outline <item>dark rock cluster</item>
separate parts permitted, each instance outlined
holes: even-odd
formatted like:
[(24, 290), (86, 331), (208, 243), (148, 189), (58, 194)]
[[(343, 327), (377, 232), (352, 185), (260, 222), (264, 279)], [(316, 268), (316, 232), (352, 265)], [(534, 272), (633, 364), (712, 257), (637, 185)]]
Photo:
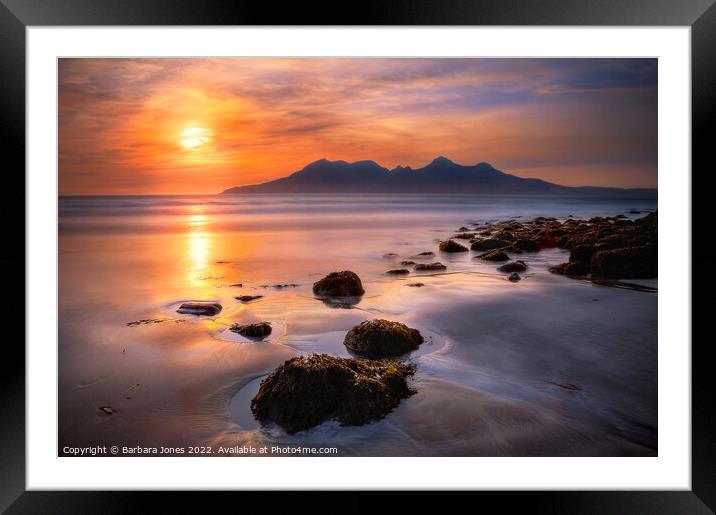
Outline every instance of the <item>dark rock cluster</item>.
[[(657, 248), (658, 218), (656, 211), (634, 221), (621, 214), (613, 217), (595, 217), (585, 220), (570, 218), (563, 220), (541, 217), (525, 222), (511, 220), (482, 226), (470, 241), (470, 250), (482, 252), (475, 257), (490, 261), (508, 261), (511, 254), (521, 254), (525, 252), (535, 252), (547, 248), (559, 248), (570, 250), (569, 261), (549, 269), (554, 273), (575, 277), (590, 276), (595, 279), (646, 278), (657, 278)], [(499, 270), (505, 272), (522, 272), (527, 267), (524, 262), (516, 261), (500, 266)]]

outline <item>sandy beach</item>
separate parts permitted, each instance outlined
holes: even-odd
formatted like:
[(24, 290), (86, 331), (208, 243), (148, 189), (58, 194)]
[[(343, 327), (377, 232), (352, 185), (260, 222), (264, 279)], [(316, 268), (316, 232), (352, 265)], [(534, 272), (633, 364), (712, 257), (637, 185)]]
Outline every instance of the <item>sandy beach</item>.
[[(474, 258), (479, 252), (440, 253), (438, 243), (454, 235), (461, 226), (550, 216), (562, 219), (620, 215), (634, 220), (656, 209), (656, 201), (453, 196), (362, 197), (362, 196), (236, 196), (232, 197), (60, 197), (59, 448), (93, 445), (119, 445), (131, 448), (190, 447), (217, 448), (311, 446), (336, 448), (338, 456), (651, 456), (657, 454), (657, 279), (628, 280), (647, 289), (618, 288), (550, 273), (549, 268), (568, 260), (569, 251), (553, 248), (519, 254), (528, 266), (518, 282), (511, 282), (496, 263)], [(426, 341), (405, 359), (417, 366), (412, 384), (417, 391), (383, 419), (363, 426), (343, 426), (333, 421), (290, 435), (274, 424), (260, 424), (251, 414), (250, 403), (264, 377), (291, 357), (316, 353), (351, 357), (342, 340), (353, 326), (372, 318), (394, 319), (420, 331)], [(356, 305), (337, 305), (314, 297), (312, 284), (337, 269), (358, 273), (366, 292)], [(268, 321), (273, 331), (262, 341), (254, 341), (228, 330), (232, 325)], [(176, 312), (187, 301), (214, 301), (223, 307), (216, 316), (198, 316)], [(386, 274), (406, 261), (444, 263), (446, 271)], [(435, 257), (415, 257), (430, 250)], [(241, 302), (237, 296), (257, 297)]]

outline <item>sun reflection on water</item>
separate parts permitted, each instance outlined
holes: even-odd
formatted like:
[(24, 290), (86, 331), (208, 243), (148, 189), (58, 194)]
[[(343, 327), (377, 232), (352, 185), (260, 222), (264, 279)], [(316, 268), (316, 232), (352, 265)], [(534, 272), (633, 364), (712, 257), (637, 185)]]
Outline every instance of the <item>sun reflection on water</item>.
[(188, 280), (195, 285), (199, 285), (205, 282), (205, 276), (209, 266), (209, 261), (212, 244), (212, 238), (211, 233), (205, 229), (209, 223), (207, 216), (200, 214), (189, 215), (187, 223), (188, 228), (187, 235), (187, 260), (189, 264), (189, 273)]

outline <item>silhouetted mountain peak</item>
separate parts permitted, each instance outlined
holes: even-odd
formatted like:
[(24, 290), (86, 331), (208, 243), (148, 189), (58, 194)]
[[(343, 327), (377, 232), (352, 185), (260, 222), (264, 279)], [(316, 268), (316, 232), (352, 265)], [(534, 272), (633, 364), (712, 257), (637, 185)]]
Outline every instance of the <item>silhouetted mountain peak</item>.
[(333, 161), (323, 158), (308, 164), (302, 169), (288, 176), (261, 184), (231, 188), (223, 192), (231, 194), (260, 193), (399, 193), (490, 194), (561, 195), (586, 195), (611, 197), (615, 196), (645, 198), (656, 198), (658, 192), (654, 189), (644, 189), (626, 190), (615, 188), (566, 187), (540, 180), (522, 178), (496, 169), (488, 163), (482, 162), (472, 165), (460, 165), (441, 155), (424, 167), (413, 170), (409, 167), (396, 166), (391, 172), (370, 159), (350, 163), (342, 160)]
[(457, 166), (454, 162), (450, 160), (443, 156), (440, 156), (436, 158), (425, 168), (430, 167), (440, 167), (453, 166)]

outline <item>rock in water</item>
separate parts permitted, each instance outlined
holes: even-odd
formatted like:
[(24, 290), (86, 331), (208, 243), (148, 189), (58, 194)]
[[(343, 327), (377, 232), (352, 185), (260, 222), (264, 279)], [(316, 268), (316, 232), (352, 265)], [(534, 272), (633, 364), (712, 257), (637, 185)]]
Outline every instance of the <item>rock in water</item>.
[(263, 297), (262, 295), (241, 295), (243, 296), (239, 296), (235, 297), (235, 299), (245, 303), (248, 302), (259, 299)]
[(187, 302), (181, 304), (177, 311), (178, 313), (200, 315), (215, 315), (221, 312), (222, 308), (221, 304), (213, 302)]
[(506, 272), (523, 272), (528, 268), (525, 262), (521, 260), (506, 263), (497, 268), (499, 271)]
[(591, 258), (591, 271), (593, 277), (616, 278), (647, 278), (656, 277), (658, 272), (658, 253), (656, 245), (645, 245), (641, 246), (628, 247), (610, 250), (597, 251)]
[(424, 339), (418, 330), (409, 327), (401, 323), (380, 319), (365, 321), (351, 329), (345, 336), (344, 344), (348, 349), (361, 355), (373, 358), (396, 356), (401, 355), (416, 349), (423, 343)]
[(439, 250), (443, 252), (453, 253), (460, 252), (467, 252), (468, 248), (452, 240), (447, 240), (442, 242), (441, 242), (439, 246)]
[(471, 244), (471, 249), (479, 251), (487, 251), (496, 249), (503, 248), (510, 246), (512, 242), (510, 241), (494, 238), (489, 238), (487, 239), (481, 239), (476, 241)]
[(340, 272), (333, 272), (322, 279), (313, 284), (313, 290), (314, 294), (321, 296), (341, 297), (358, 296), (365, 294), (360, 278), (353, 271), (342, 271)]
[(511, 282), (516, 282), (521, 280), (521, 276), (516, 272), (512, 272), (508, 278), (508, 280), (513, 281)]
[(261, 339), (271, 334), (272, 330), (270, 323), (266, 322), (258, 322), (260, 323), (247, 324), (243, 325), (239, 324), (235, 324), (230, 327), (231, 331), (248, 338), (256, 338)]
[(576, 262), (567, 262), (549, 268), (550, 272), (563, 275), (570, 277), (579, 277), (588, 275), (590, 271), (589, 266), (582, 263)]
[(522, 239), (517, 239), (512, 246), (526, 252), (536, 252), (540, 250), (540, 246), (538, 242), (532, 240)]
[(395, 275), (405, 275), (410, 273), (410, 271), (406, 269), (394, 269), (386, 271), (386, 274)]
[(414, 270), (417, 271), (442, 271), (448, 268), (440, 262), (434, 262), (436, 263), (424, 264), (419, 264), (415, 265)]
[(360, 358), (354, 359), (340, 358), (323, 354), (294, 357), (281, 365), (262, 381), (258, 392), (251, 402), (252, 413), (259, 421), (273, 421), (290, 434), (311, 428), (327, 420), (336, 420), (345, 425), (361, 425), (383, 418), (403, 400), (416, 392), (406, 384), (408, 377), (414, 374), (416, 366), (395, 361), (374, 361)]
[(498, 250), (493, 250), (479, 255), (478, 258), (490, 261), (509, 261), (509, 256), (505, 252)]

